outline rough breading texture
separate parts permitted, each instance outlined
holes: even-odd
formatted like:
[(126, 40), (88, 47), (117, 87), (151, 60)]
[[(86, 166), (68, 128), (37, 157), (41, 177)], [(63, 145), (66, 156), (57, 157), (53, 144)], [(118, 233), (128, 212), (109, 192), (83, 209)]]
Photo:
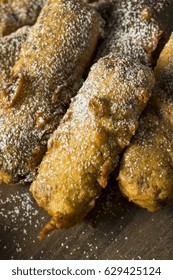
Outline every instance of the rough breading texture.
[(102, 57), (110, 53), (119, 53), (141, 62), (150, 66), (155, 63), (153, 53), (158, 46), (161, 37), (165, 36), (165, 32), (168, 26), (168, 20), (170, 16), (171, 2), (170, 0), (158, 0), (160, 1), (146, 0), (137, 1), (135, 0), (118, 0), (113, 2), (114, 4), (112, 8), (112, 12), (105, 30), (105, 38), (98, 50), (97, 57)]
[(100, 18), (98, 14), (91, 8), (87, 5), (79, 1), (71, 0), (50, 0), (46, 4), (41, 13), (36, 24), (32, 28), (26, 41), (21, 50), (19, 59), (12, 70), (11, 83), (8, 84), (1, 94), (2, 101), (4, 105), (3, 112), (0, 116), (0, 169), (1, 171), (0, 182), (7, 183), (2, 174), (9, 174), (11, 177), (10, 183), (32, 181), (42, 157), (46, 150), (46, 145), (50, 135), (57, 127), (69, 104), (71, 97), (75, 95), (81, 84), (81, 78), (85, 68), (91, 57), (95, 48), (99, 34)]
[[(132, 201), (142, 207), (146, 208), (150, 211), (154, 212), (171, 203), (173, 203), (173, 137), (172, 139), (173, 131), (173, 54), (173, 34), (163, 50), (158, 61), (156, 69), (155, 68), (157, 86), (155, 88), (152, 96), (143, 115), (140, 120), (139, 128), (131, 144), (124, 155), (121, 164), (120, 173), (118, 178), (121, 191)], [(158, 88), (162, 85), (162, 89)]]
[(30, 27), (26, 26), (19, 29), (15, 32), (7, 36), (0, 38), (0, 88), (1, 90), (4, 84), (9, 82), (11, 74), (11, 71), (14, 65), (19, 58), (19, 54), (22, 46), (24, 42), (25, 42), (30, 29)]
[(0, 37), (3, 36), (9, 35), (11, 33), (15, 31), (19, 28), (26, 25), (32, 25), (35, 23), (40, 11), (44, 5), (46, 1), (47, 0), (0, 0)]
[(155, 69), (155, 73), (157, 81), (158, 86), (165, 92), (169, 95), (172, 95), (173, 93), (173, 35), (172, 33), (167, 43), (164, 47), (157, 62), (157, 66)]
[(94, 206), (96, 200), (100, 194), (102, 188), (106, 187), (109, 175), (117, 165), (119, 160), (119, 155), (128, 144), (136, 129), (139, 115), (144, 108), (150, 95), (151, 89), (154, 84), (154, 77), (152, 72), (149, 68), (138, 63), (135, 63), (127, 59), (111, 55), (101, 59), (92, 67), (88, 77), (77, 95), (73, 100), (69, 108), (60, 125), (48, 142), (48, 151), (41, 163), (38, 176), (31, 186), (32, 193), (38, 204), (46, 210), (53, 218), (43, 229), (40, 235), (41, 239), (47, 233), (54, 229), (67, 228), (81, 221)]

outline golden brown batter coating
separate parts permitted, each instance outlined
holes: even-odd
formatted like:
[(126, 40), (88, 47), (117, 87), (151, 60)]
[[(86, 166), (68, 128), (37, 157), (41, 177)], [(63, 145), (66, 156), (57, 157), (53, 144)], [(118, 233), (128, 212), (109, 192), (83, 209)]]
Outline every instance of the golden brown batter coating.
[[(20, 58), (13, 68), (12, 73), (11, 81), (1, 93), (1, 97), (4, 105), (4, 111), (0, 116), (0, 182), (9, 183), (28, 181), (32, 181), (42, 157), (46, 150), (46, 144), (51, 133), (56, 129), (70, 102), (71, 97), (76, 93), (81, 84), (81, 78), (85, 68), (91, 57), (95, 48), (99, 34), (100, 18), (98, 14), (91, 8), (80, 1), (72, 0), (50, 0), (46, 4), (39, 16), (37, 23), (33, 26), (25, 44), (24, 44), (20, 53)], [(4, 179), (4, 173), (6, 178), (9, 174), (8, 180)]]
[(112, 10), (112, 13), (105, 30), (105, 38), (98, 51), (97, 58), (102, 57), (110, 53), (119, 53), (141, 62), (148, 65), (152, 65), (156, 61), (153, 61), (153, 53), (156, 49), (158, 47), (159, 41), (165, 34), (166, 27), (168, 26), (167, 21), (168, 21), (171, 7), (171, 0), (158, 0), (160, 1), (146, 0), (137, 1), (135, 0), (115, 0)]
[(0, 38), (0, 90), (4, 84), (9, 82), (11, 74), (11, 71), (14, 65), (19, 58), (19, 54), (23, 43), (25, 42), (30, 29), (30, 27), (26, 26), (19, 29), (15, 32), (7, 36)]
[(33, 25), (36, 21), (37, 18), (40, 12), (46, 1), (47, 0), (0, 0), (0, 37), (5, 36), (15, 31), (19, 28), (26, 25)]
[(119, 155), (128, 144), (136, 129), (139, 115), (144, 108), (150, 95), (151, 89), (154, 84), (154, 77), (152, 71), (147, 67), (124, 58), (111, 55), (101, 59), (92, 67), (88, 77), (77, 95), (73, 100), (69, 108), (60, 125), (48, 142), (48, 151), (41, 163), (38, 176), (31, 186), (31, 190), (38, 204), (46, 210), (53, 218), (43, 229), (40, 236), (42, 238), (45, 234), (54, 229), (67, 228), (81, 221), (94, 206), (96, 200), (100, 194), (102, 188), (106, 187), (109, 175), (117, 165), (119, 159)]
[(159, 58), (157, 62), (157, 65), (155, 69), (155, 74), (157, 81), (158, 86), (165, 92), (169, 95), (172, 95), (173, 93), (173, 33), (172, 33), (169, 39), (169, 40), (162, 51)]
[[(119, 177), (118, 178), (121, 191), (132, 201), (142, 207), (146, 208), (150, 211), (154, 212), (171, 203), (173, 203), (173, 137), (172, 139), (173, 131), (173, 34), (163, 50), (158, 61), (156, 69), (155, 69), (157, 85), (143, 115), (140, 120), (139, 128), (131, 144), (125, 153), (122, 160)], [(162, 89), (158, 88), (160, 85)]]

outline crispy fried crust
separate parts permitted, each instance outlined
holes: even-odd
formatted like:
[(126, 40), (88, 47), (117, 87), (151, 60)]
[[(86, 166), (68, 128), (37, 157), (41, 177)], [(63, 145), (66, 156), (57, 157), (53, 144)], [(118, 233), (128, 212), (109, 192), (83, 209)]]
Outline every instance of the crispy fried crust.
[(26, 26), (19, 29), (15, 32), (10, 35), (0, 38), (0, 90), (7, 83), (9, 82), (11, 74), (11, 71), (14, 65), (19, 58), (19, 54), (22, 46), (24, 42), (25, 42), (30, 29), (30, 27)]
[(0, 37), (3, 36), (9, 35), (11, 33), (15, 31), (19, 28), (26, 25), (32, 25), (35, 23), (38, 16), (42, 8), (46, 1), (47, 0), (1, 0), (0, 3)]
[(100, 194), (102, 188), (106, 187), (109, 175), (116, 166), (119, 160), (119, 155), (128, 144), (136, 129), (139, 115), (144, 108), (150, 95), (151, 89), (154, 84), (154, 77), (152, 72), (149, 68), (138, 63), (137, 64), (125, 58), (117, 57), (112, 55), (101, 59), (92, 67), (88, 77), (78, 94), (73, 100), (69, 108), (60, 125), (51, 138), (48, 143), (48, 151), (39, 168), (39, 173), (37, 178), (31, 186), (31, 191), (38, 204), (46, 210), (54, 218), (46, 225), (41, 233), (41, 237), (53, 229), (67, 228), (81, 221), (91, 209), (94, 205), (96, 200)]
[[(154, 90), (153, 95), (142, 117), (141, 118), (139, 128), (131, 144), (124, 155), (121, 164), (120, 173), (118, 178), (121, 191), (132, 201), (142, 207), (146, 208), (150, 211), (154, 212), (171, 203), (173, 203), (173, 137), (172, 139), (173, 131), (173, 54), (173, 33), (169, 41), (163, 50), (158, 61), (156, 69), (155, 69), (157, 85)], [(162, 85), (162, 89), (158, 88)]]
[(98, 58), (111, 53), (119, 53), (141, 62), (150, 66), (155, 64), (153, 53), (158, 46), (160, 39), (164, 37), (168, 26), (168, 20), (170, 16), (171, 7), (171, 0), (158, 0), (160, 1), (146, 0), (139, 1), (133, 0), (118, 0), (113, 2), (112, 11), (111, 15), (108, 20), (105, 31), (105, 38), (98, 51), (97, 56)]
[(155, 73), (157, 81), (157, 85), (165, 92), (169, 95), (172, 95), (173, 93), (173, 34), (172, 34), (169, 39), (169, 41), (168, 41), (160, 55), (160, 56), (157, 62), (157, 66), (155, 69)]
[[(1, 93), (2, 101), (4, 105), (4, 110), (0, 117), (0, 168), (2, 172), (8, 173), (11, 177), (10, 183), (32, 181), (42, 157), (46, 150), (46, 143), (51, 133), (56, 129), (70, 102), (71, 97), (76, 93), (81, 83), (81, 78), (85, 68), (91, 57), (95, 48), (99, 34), (100, 19), (98, 14), (91, 8), (87, 5), (79, 1), (71, 0), (50, 0), (46, 4), (41, 13), (36, 24), (32, 28), (27, 40), (20, 53), (20, 58), (12, 69), (11, 81)], [(5, 181), (1, 175), (0, 181)]]

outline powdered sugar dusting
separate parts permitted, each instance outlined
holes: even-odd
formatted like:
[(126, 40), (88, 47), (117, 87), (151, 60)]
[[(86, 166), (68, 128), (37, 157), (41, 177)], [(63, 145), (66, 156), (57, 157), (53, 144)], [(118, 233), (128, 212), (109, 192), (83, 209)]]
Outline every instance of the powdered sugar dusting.
[(8, 0), (4, 2), (6, 3), (0, 3), (0, 36), (4, 36), (9, 34), (15, 31), (19, 28), (26, 25), (33, 25), (38, 17), (39, 13), (46, 1), (47, 0), (16, 0), (14, 1)]
[[(169, 204), (173, 204), (173, 194), (172, 190), (173, 182), (173, 137), (172, 139), (173, 131), (173, 88), (172, 84), (173, 72), (172, 68), (173, 62), (173, 34), (163, 50), (158, 61), (155, 71), (156, 75), (156, 86), (153, 91), (153, 94), (145, 111), (140, 120), (139, 128), (130, 146), (124, 154), (121, 166), (119, 178), (120, 182), (120, 187), (123, 193), (131, 200), (143, 207), (151, 211), (156, 211)], [(163, 90), (163, 92), (159, 87), (160, 85)]]
[(30, 28), (26, 26), (19, 29), (19, 30), (15, 32), (10, 35), (0, 38), (0, 88), (1, 90), (4, 84), (9, 82), (12, 68), (17, 60), (19, 59), (19, 55), (22, 45), (25, 41), (29, 32)]
[[(0, 258), (17, 259), (23, 259), (24, 257), (28, 259), (38, 259), (37, 255), (38, 253), (40, 259), (45, 259), (45, 253), (46, 255), (46, 259), (53, 259), (55, 254), (59, 253), (59, 257), (63, 258), (74, 259), (79, 253), (81, 259), (92, 259), (90, 258), (98, 259), (102, 249), (102, 243), (100, 239), (101, 237), (98, 228), (94, 230), (83, 224), (76, 228), (77, 232), (73, 229), (74, 233), (71, 235), (68, 231), (60, 233), (58, 236), (59, 242), (55, 242), (57, 239), (57, 233), (53, 236), (49, 236), (42, 242), (39, 241), (37, 237), (39, 229), (40, 229), (47, 218), (36, 204), (33, 200), (32, 196), (28, 192), (28, 186), (23, 187), (19, 186), (13, 187), (9, 187), (10, 191), (7, 195), (7, 187), (0, 185), (0, 245), (1, 251)], [(101, 199), (103, 200), (99, 202), (99, 211), (95, 208), (95, 214), (91, 214), (93, 224), (100, 219), (103, 219), (103, 216), (108, 215), (110, 221), (122, 215), (124, 211), (122, 204), (118, 203), (115, 210), (114, 205), (114, 188), (111, 187), (107, 195), (103, 194)], [(107, 238), (107, 245), (114, 241), (117, 242), (113, 230), (110, 232), (106, 232), (101, 236), (106, 240)], [(124, 226), (121, 222), (118, 226), (121, 231)], [(100, 230), (104, 226), (104, 222), (100, 221)], [(87, 218), (91, 221), (91, 216)], [(90, 236), (89, 240), (86, 239)]]
[[(13, 255), (22, 255), (27, 248), (28, 242), (36, 242), (38, 229), (45, 219), (38, 210), (32, 199), (31, 195), (29, 194), (27, 186), (16, 191), (11, 189), (11, 193), (5, 196), (1, 193), (5, 191), (1, 186), (0, 193), (0, 231), (4, 233), (0, 237), (0, 244), (4, 246), (1, 249), (2, 252), (9, 251), (10, 253), (9, 257), (13, 259)], [(28, 233), (28, 229), (31, 233), (31, 227), (35, 235), (34, 240)]]
[(82, 76), (95, 48), (99, 34), (100, 24), (100, 17), (91, 7), (79, 1), (71, 0), (52, 0), (47, 2), (40, 15), (37, 22), (32, 28), (26, 41), (21, 50), (19, 59), (16, 63), (12, 70), (11, 83), (6, 85), (3, 91), (2, 95), (4, 106), (10, 107), (1, 114), (0, 119), (0, 154), (1, 170), (13, 176), (10, 181), (32, 181), (42, 157), (46, 150), (46, 144), (50, 135), (57, 127), (70, 102), (71, 97), (75, 95), (81, 84)]
[[(28, 193), (29, 192), (24, 193), (20, 193), (20, 191), (14, 194), (16, 195), (11, 194), (5, 199), (7, 200), (0, 200), (1, 207), (0, 212), (1, 217), (4, 217), (5, 219), (9, 219), (9, 216), (13, 224), (11, 224), (15, 227), (13, 229), (14, 231), (18, 230), (17, 225), (15, 226), (16, 222), (21, 222), (25, 221), (27, 226), (28, 222), (30, 225), (31, 223), (32, 216), (37, 216), (38, 212), (38, 211), (34, 209), (32, 200)], [(9, 204), (10, 202), (13, 206), (13, 210), (6, 212), (5, 206)], [(21, 210), (25, 210), (23, 214), (22, 216), (21, 214)], [(26, 235), (26, 229), (23, 229), (23, 231)]]
[(167, 43), (164, 47), (163, 51), (161, 53), (159, 58), (157, 62), (157, 65), (155, 69), (155, 73), (157, 81), (157, 83), (161, 89), (167, 93), (168, 95), (172, 95), (173, 87), (173, 33), (172, 33)]
[(99, 195), (102, 187), (106, 187), (109, 176), (118, 163), (119, 155), (128, 144), (137, 127), (139, 117), (150, 95), (152, 87), (154, 86), (154, 77), (152, 71), (147, 67), (124, 58), (118, 56), (110, 55), (101, 59), (92, 67), (88, 77), (77, 95), (73, 100), (69, 108), (60, 125), (49, 140), (49, 149), (40, 166), (38, 176), (31, 186), (31, 190), (39, 205), (46, 209), (50, 215), (57, 217), (58, 212), (61, 216), (61, 220), (56, 220), (56, 224), (60, 227), (67, 227), (80, 221), (94, 206), (95, 201)]
[(153, 63), (152, 58), (152, 54), (157, 47), (158, 46), (158, 42), (166, 29), (166, 22), (168, 18), (168, 11), (170, 2), (166, 0), (157, 1), (147, 0), (138, 1), (136, 0), (121, 0), (119, 1), (114, 1), (114, 7), (112, 13), (105, 31), (105, 38), (98, 52), (98, 57), (101, 57), (111, 52), (116, 53), (120, 53), (142, 62), (142, 63), (151, 65)]

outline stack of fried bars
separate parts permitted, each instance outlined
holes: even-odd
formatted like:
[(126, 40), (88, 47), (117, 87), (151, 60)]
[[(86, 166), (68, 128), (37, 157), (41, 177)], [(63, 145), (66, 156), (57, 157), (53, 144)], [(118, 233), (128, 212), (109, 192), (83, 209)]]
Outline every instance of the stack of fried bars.
[(0, 64), (0, 183), (11, 184), (32, 182), (30, 189), (38, 204), (46, 210), (52, 217), (49, 223), (45, 225), (40, 234), (40, 238), (55, 229), (68, 228), (81, 221), (94, 206), (103, 189), (107, 186), (110, 175), (115, 169), (119, 170), (118, 182), (121, 192), (135, 203), (151, 211), (155, 211), (173, 202), (173, 143), (172, 139), (173, 125), (173, 100), (172, 96), (173, 88), (173, 41), (171, 21), (172, 0), (144, 0), (140, 1), (132, 0), (93, 1), (65, 0), (30, 1), (20, 0), (0, 0)]

